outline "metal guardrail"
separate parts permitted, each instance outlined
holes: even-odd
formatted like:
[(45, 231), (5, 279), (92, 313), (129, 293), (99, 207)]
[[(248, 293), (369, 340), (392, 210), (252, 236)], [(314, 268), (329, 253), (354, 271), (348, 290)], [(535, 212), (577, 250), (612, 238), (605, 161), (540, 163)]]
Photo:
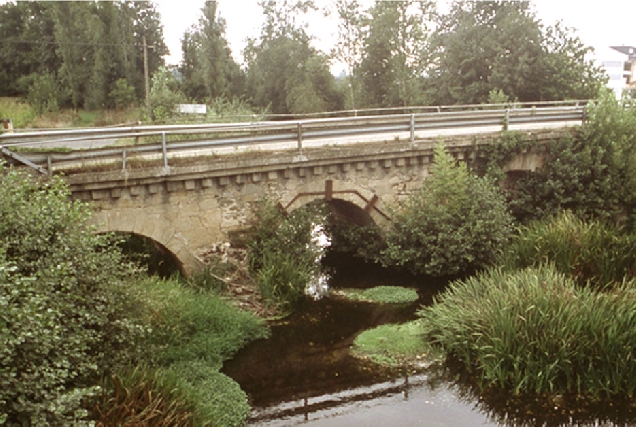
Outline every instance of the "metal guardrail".
[[(224, 124), (170, 125), (164, 126), (131, 126), (115, 128), (96, 128), (14, 133), (0, 135), (0, 147), (3, 153), (10, 152), (12, 160), (21, 162), (42, 171), (47, 170), (50, 174), (54, 165), (120, 163), (124, 170), (131, 158), (162, 159), (165, 167), (169, 166), (169, 159), (173, 157), (194, 156), (211, 153), (224, 147), (247, 148), (258, 146), (282, 147), (298, 150), (299, 157), (303, 155), (303, 149), (310, 142), (341, 138), (397, 135), (407, 133), (412, 144), (416, 141), (416, 132), (460, 128), (496, 126), (506, 130), (510, 125), (547, 123), (585, 120), (585, 101), (571, 101), (554, 105), (525, 108), (504, 108), (500, 105), (478, 106), (481, 110), (459, 109), (443, 112), (440, 106), (438, 111), (420, 113), (349, 117), (320, 118), (271, 122), (251, 122)], [(79, 149), (75, 148), (79, 144), (98, 144), (104, 147)], [(64, 151), (58, 147), (68, 147)]]

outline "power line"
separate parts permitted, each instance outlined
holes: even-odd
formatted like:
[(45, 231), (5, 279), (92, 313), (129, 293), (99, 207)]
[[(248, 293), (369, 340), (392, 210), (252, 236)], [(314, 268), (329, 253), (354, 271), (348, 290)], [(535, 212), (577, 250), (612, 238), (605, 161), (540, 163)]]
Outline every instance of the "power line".
[[(23, 44), (46, 45), (58, 45), (81, 46), (128, 46), (139, 47), (143, 48), (145, 44), (133, 43), (135, 44), (127, 43), (107, 43), (85, 42), (68, 42), (46, 41), (5, 39), (1, 39), (0, 43), (15, 44)], [(156, 49), (156, 45), (147, 45), (147, 48), (152, 49)]]

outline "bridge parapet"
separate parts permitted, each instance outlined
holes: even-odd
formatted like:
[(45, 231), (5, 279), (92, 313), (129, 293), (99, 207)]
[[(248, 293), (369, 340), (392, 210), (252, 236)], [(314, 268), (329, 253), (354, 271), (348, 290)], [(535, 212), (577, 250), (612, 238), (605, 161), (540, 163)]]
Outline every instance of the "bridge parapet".
[[(339, 199), (348, 201), (368, 212), (377, 223), (388, 222), (388, 207), (394, 205), (419, 188), (430, 172), (434, 149), (440, 139), (431, 138), (416, 141), (416, 143), (396, 141), (306, 149), (302, 160), (292, 151), (258, 151), (229, 155), (195, 158), (180, 166), (134, 169), (123, 171), (87, 171), (66, 176), (74, 197), (91, 203), (95, 207), (94, 221), (101, 231), (119, 231), (139, 234), (157, 241), (176, 255), (187, 273), (196, 270), (200, 265), (198, 254), (219, 243), (228, 240), (229, 233), (245, 229), (252, 222), (254, 205), (265, 196), (279, 202), (285, 209), (292, 210), (316, 199)], [(460, 161), (477, 161), (484, 156), (483, 147), (491, 142), (498, 133), (448, 137), (444, 142), (448, 150)], [(510, 167), (533, 170), (540, 165), (545, 144), (563, 134), (563, 130), (533, 131), (531, 136), (536, 142), (535, 148), (512, 162)]]

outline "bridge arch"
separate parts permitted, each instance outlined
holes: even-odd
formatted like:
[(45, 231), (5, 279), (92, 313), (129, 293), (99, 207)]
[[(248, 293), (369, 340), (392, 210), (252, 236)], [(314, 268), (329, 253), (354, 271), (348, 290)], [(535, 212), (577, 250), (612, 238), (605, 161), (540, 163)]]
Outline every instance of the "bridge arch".
[(190, 251), (187, 239), (171, 223), (160, 217), (149, 217), (138, 211), (118, 211), (103, 210), (93, 213), (90, 223), (96, 227), (96, 233), (114, 232), (135, 234), (155, 241), (171, 253), (176, 259), (183, 274), (188, 276), (203, 267), (203, 262)]
[(322, 200), (328, 203), (337, 200), (357, 207), (368, 214), (371, 219), (378, 225), (386, 224), (390, 219), (383, 205), (381, 198), (375, 193), (368, 189), (360, 187), (350, 182), (337, 180), (327, 180), (310, 182), (298, 187), (294, 193), (287, 195), (280, 200), (281, 205), (286, 212), (290, 212), (310, 203), (318, 200)]

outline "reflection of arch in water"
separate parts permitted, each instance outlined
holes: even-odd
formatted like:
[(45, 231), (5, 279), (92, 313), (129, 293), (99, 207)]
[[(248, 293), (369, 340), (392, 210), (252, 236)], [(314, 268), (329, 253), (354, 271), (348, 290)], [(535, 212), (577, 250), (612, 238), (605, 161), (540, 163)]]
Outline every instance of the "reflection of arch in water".
[(172, 276), (176, 273), (183, 273), (183, 266), (175, 255), (160, 243), (148, 237), (132, 233), (116, 232), (115, 234), (122, 238), (120, 245), (123, 253), (130, 259), (146, 269), (149, 275), (157, 275), (162, 278), (167, 278)]

